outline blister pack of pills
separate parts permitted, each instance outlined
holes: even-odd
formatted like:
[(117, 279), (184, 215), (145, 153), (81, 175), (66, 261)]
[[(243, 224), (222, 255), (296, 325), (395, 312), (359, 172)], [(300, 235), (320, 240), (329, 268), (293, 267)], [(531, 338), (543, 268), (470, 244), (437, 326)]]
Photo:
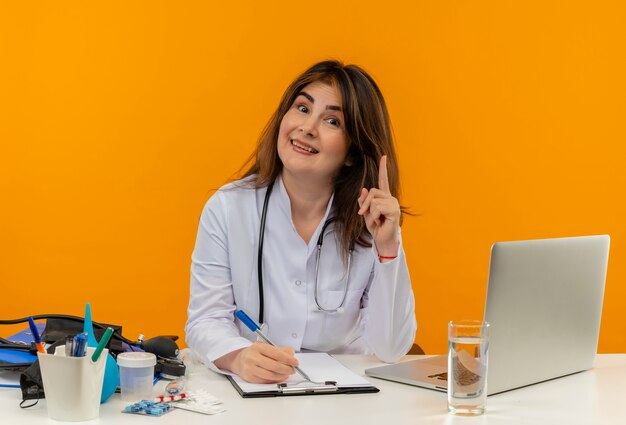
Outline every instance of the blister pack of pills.
[(210, 415), (220, 413), (225, 411), (223, 404), (218, 398), (203, 390), (194, 390), (187, 398), (170, 403), (173, 407)]
[(144, 415), (151, 416), (160, 416), (171, 411), (171, 405), (167, 403), (159, 403), (152, 401), (146, 400), (142, 400), (142, 401), (126, 406), (122, 412), (123, 413), (127, 413)]

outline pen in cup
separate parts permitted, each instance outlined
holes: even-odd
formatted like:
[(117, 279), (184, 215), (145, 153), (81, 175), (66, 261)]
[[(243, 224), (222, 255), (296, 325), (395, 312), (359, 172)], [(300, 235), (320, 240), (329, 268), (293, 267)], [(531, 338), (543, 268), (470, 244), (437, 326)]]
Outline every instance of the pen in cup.
[(65, 353), (66, 357), (72, 357), (74, 353), (73, 351), (74, 343), (74, 337), (70, 336), (67, 336), (65, 340)]
[(91, 358), (92, 362), (97, 362), (104, 348), (105, 348), (109, 341), (112, 335), (114, 330), (110, 327), (108, 327), (100, 341), (93, 354)]
[(46, 350), (44, 348), (37, 328), (32, 317), (30, 316), (29, 315), (28, 320), (29, 324), (34, 341), (36, 346), (39, 353), (46, 354)]
[[(263, 334), (259, 326), (242, 310), (237, 310), (234, 315), (241, 320), (251, 331), (256, 333), (263, 341), (272, 346), (277, 346)], [(297, 366), (294, 367), (297, 372), (309, 382), (313, 382), (305, 372)]]
[(72, 357), (82, 357), (86, 355), (87, 341), (88, 338), (87, 333), (80, 333), (73, 337), (72, 350)]

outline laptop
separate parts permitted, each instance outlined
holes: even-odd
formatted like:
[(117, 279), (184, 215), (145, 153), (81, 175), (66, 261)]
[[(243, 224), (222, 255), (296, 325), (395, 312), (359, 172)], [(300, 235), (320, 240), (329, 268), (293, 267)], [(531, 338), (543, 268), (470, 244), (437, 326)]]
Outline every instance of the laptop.
[[(484, 319), (491, 324), (490, 333), (487, 384), (488, 396), (593, 368), (597, 349), (610, 241), (609, 235), (590, 236), (495, 243), (492, 247)], [(443, 391), (447, 391), (447, 356), (443, 355), (366, 369), (367, 376)]]

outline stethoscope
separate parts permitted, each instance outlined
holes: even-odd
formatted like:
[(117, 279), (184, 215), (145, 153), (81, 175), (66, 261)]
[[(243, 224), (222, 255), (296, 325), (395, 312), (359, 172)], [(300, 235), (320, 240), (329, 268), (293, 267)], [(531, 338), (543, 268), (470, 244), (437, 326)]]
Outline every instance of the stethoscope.
[[(339, 305), (333, 308), (324, 307), (320, 304), (318, 296), (318, 278), (320, 257), (324, 234), (328, 225), (335, 221), (336, 217), (331, 217), (326, 220), (322, 228), (317, 241), (314, 286), (314, 300), (318, 310), (328, 313), (342, 313), (345, 302), (347, 297), (349, 282), (352, 254), (353, 248), (351, 247), (349, 251), (343, 296)], [(264, 301), (263, 278), (262, 262), (263, 254), (263, 246), (267, 212), (269, 200), (273, 187), (274, 183), (271, 183), (268, 187), (265, 195), (261, 219), (259, 235), (258, 258), (257, 262), (259, 295), (259, 323), (264, 324)]]

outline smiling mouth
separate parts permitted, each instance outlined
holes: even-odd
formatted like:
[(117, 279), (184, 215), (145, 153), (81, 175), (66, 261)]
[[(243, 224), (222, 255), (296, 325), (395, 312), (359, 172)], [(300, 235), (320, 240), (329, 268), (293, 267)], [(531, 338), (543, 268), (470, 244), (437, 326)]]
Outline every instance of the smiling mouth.
[(297, 141), (293, 139), (290, 139), (291, 144), (299, 149), (306, 151), (310, 153), (315, 154), (320, 153), (317, 150), (309, 146), (302, 144)]

